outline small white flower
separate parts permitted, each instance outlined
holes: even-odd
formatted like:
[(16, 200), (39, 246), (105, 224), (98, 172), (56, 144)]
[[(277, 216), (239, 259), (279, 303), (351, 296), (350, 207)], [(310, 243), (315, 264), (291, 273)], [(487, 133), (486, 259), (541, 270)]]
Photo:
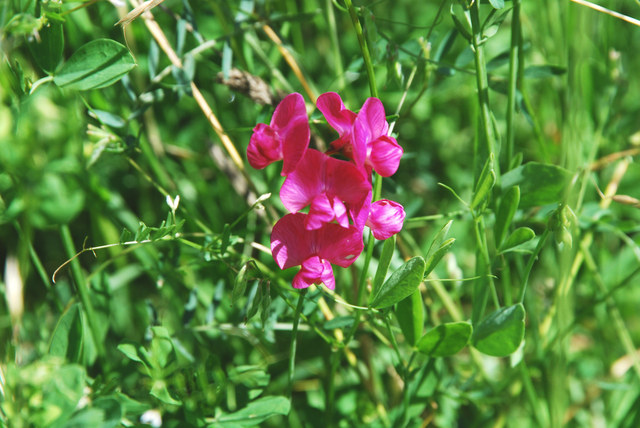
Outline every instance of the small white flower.
[(180, 201), (180, 196), (178, 195), (174, 198), (176, 199), (172, 199), (170, 195), (167, 195), (166, 198), (166, 202), (174, 214), (177, 209)]
[(145, 412), (140, 418), (140, 422), (144, 424), (150, 425), (155, 428), (158, 428), (162, 426), (162, 419), (160, 411), (156, 409), (150, 409)]

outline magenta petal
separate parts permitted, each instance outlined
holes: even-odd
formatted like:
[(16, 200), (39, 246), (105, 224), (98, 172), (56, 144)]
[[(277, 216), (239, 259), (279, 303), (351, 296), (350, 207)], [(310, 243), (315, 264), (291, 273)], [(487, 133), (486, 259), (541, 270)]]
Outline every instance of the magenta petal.
[(330, 201), (326, 194), (323, 193), (316, 196), (312, 201), (309, 209), (309, 213), (305, 221), (306, 230), (313, 230), (318, 229), (326, 223), (332, 222), (336, 217), (332, 201)]
[(329, 157), (326, 161), (325, 188), (334, 195), (335, 195), (341, 200), (349, 204), (359, 203), (365, 195), (371, 190), (371, 184), (361, 170), (349, 162)]
[(377, 98), (370, 97), (366, 100), (362, 108), (358, 113), (358, 117), (361, 118), (368, 128), (372, 139), (377, 138), (382, 135), (386, 135), (388, 128), (388, 122), (387, 124), (384, 108), (382, 102)]
[(367, 160), (368, 145), (371, 140), (371, 131), (364, 118), (359, 117), (355, 119), (351, 140), (351, 148), (353, 161), (360, 169), (364, 169), (364, 166)]
[(371, 150), (369, 162), (377, 173), (384, 177), (388, 177), (394, 174), (397, 170), (399, 166), (400, 160), (403, 154), (403, 150), (393, 137), (383, 136), (371, 142)]
[(309, 124), (306, 115), (303, 118), (297, 119), (293, 123), (289, 125), (283, 137), (282, 148), (283, 163), (282, 174), (284, 176), (288, 175), (295, 170), (299, 162), (303, 157), (308, 147), (310, 138), (310, 133)]
[(356, 116), (352, 111), (346, 109), (340, 96), (334, 92), (328, 92), (319, 96), (316, 103), (318, 109), (322, 112), (330, 126), (334, 128), (341, 136), (350, 132), (351, 127)]
[(275, 128), (284, 130), (294, 121), (301, 118), (307, 121), (306, 107), (302, 95), (298, 93), (291, 93), (284, 98), (278, 105), (275, 110), (271, 122), (271, 126)]
[(316, 256), (314, 256), (307, 259), (302, 262), (301, 269), (296, 275), (293, 280), (293, 284), (294, 288), (306, 288), (313, 284), (324, 283), (328, 288), (333, 289), (335, 288), (335, 281), (331, 265), (328, 261), (323, 260)]
[(390, 200), (383, 199), (372, 203), (367, 224), (370, 228), (374, 237), (379, 240), (384, 240), (399, 232), (402, 228), (404, 219), (406, 214), (402, 205)]
[(308, 149), (298, 164), (295, 170), (288, 175), (283, 184), (280, 191), (280, 197), (284, 205), (289, 211), (294, 213), (309, 205), (316, 196), (323, 192), (323, 183), (325, 163), (328, 156), (314, 149)]
[(276, 262), (281, 269), (286, 269), (300, 264), (313, 253), (313, 242), (312, 238), (305, 228), (304, 223), (306, 214), (288, 214), (283, 217), (274, 225), (271, 236), (271, 249), (273, 257)]
[(368, 219), (371, 205), (372, 195), (372, 190), (370, 189), (364, 197), (360, 201), (356, 203), (350, 204), (349, 208), (349, 212), (352, 219), (354, 223), (354, 227), (359, 230), (363, 229)]
[(352, 226), (349, 228), (344, 228), (337, 224), (332, 223), (326, 225), (317, 231), (316, 242), (316, 246), (320, 257), (329, 261), (342, 267), (348, 267), (358, 258), (363, 249), (362, 231)]
[(261, 169), (278, 160), (282, 159), (282, 153), (280, 137), (275, 129), (265, 124), (259, 124), (255, 127), (247, 149), (247, 157), (250, 165), (254, 168)]

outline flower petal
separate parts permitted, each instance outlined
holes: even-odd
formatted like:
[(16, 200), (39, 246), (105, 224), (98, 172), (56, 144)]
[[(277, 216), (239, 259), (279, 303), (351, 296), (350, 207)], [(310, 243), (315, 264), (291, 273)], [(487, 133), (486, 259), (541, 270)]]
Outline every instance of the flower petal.
[(315, 197), (323, 192), (323, 184), (324, 172), (327, 155), (314, 149), (308, 149), (298, 164), (295, 170), (288, 175), (283, 184), (280, 191), (280, 197), (284, 205), (290, 212), (295, 213), (310, 204)]
[(388, 130), (388, 124), (386, 120), (385, 112), (383, 104), (378, 98), (370, 97), (365, 102), (362, 108), (358, 113), (358, 117), (361, 118), (368, 128), (372, 139), (375, 139), (383, 135), (386, 135)]
[(400, 160), (403, 154), (403, 148), (396, 142), (395, 138), (387, 136), (382, 136), (370, 143), (371, 145), (371, 149), (369, 162), (375, 171), (383, 177), (388, 177), (394, 174), (397, 170), (399, 166)]
[(296, 119), (288, 126), (282, 138), (282, 150), (283, 162), (282, 175), (285, 176), (294, 171), (298, 163), (303, 157), (309, 145), (310, 137), (310, 130), (308, 120), (306, 116)]
[(351, 128), (356, 116), (355, 113), (345, 108), (344, 104), (340, 96), (334, 92), (328, 92), (319, 96), (316, 103), (318, 109), (322, 112), (330, 126), (334, 128), (338, 132), (340, 136), (350, 133)]
[(356, 260), (364, 248), (362, 236), (362, 231), (352, 226), (348, 229), (334, 223), (329, 223), (322, 228), (317, 230), (317, 234), (315, 243), (318, 255), (322, 258), (342, 267), (348, 267)]
[(278, 160), (282, 159), (282, 154), (281, 141), (279, 136), (275, 129), (268, 125), (264, 124), (259, 124), (255, 127), (247, 149), (247, 157), (250, 165), (254, 168), (261, 169)]
[(307, 121), (306, 107), (302, 95), (298, 93), (292, 93), (288, 95), (279, 103), (274, 112), (270, 125), (275, 128), (281, 130), (285, 130), (292, 123), (301, 118)]
[(327, 260), (323, 260), (317, 256), (313, 256), (302, 262), (301, 269), (295, 276), (293, 280), (293, 287), (298, 289), (302, 288), (306, 288), (313, 284), (324, 283), (328, 288), (333, 289), (335, 288), (335, 279), (331, 265)]
[(273, 257), (276, 262), (281, 269), (285, 269), (299, 265), (306, 259), (313, 254), (313, 238), (305, 228), (304, 223), (306, 215), (300, 213), (298, 214), (288, 214), (283, 217), (274, 225), (271, 236), (271, 249)]
[(399, 232), (402, 228), (404, 219), (406, 214), (402, 205), (393, 201), (384, 199), (372, 202), (369, 217), (366, 223), (370, 228), (374, 237), (379, 240), (384, 240)]

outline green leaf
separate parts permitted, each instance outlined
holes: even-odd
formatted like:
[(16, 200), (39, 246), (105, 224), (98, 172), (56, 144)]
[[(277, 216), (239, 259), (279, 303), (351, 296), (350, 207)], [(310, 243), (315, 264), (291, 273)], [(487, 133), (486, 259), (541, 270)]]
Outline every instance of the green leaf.
[(445, 241), (447, 235), (454, 220), (451, 220), (446, 223), (434, 238), (427, 252), (425, 270), (424, 275), (426, 276), (430, 274), (455, 241), (455, 239), (451, 238)]
[(519, 303), (515, 305), (500, 309), (490, 315), (475, 327), (472, 341), (474, 346), (480, 351), (488, 355), (499, 357), (507, 356), (517, 350), (524, 337), (524, 328), (525, 310), (522, 304)]
[(425, 335), (421, 337), (416, 346), (420, 352), (435, 357), (441, 357), (453, 355), (461, 350), (468, 342), (473, 330), (471, 324), (464, 322), (456, 322), (442, 324), (428, 331)]
[(228, 374), (228, 379), (233, 383), (237, 385), (241, 384), (250, 389), (261, 387), (266, 387), (269, 383), (270, 379), (270, 375), (264, 371), (264, 369), (259, 366), (251, 365), (240, 365), (242, 366), (233, 367)]
[(382, 286), (377, 294), (372, 299), (370, 306), (377, 309), (385, 308), (391, 306), (410, 295), (416, 290), (423, 279), (424, 272), (426, 267), (425, 260), (421, 257), (417, 256), (404, 263), (400, 268), (393, 273), (390, 277)]
[(76, 90), (84, 90), (101, 88), (111, 85), (119, 80), (136, 66), (134, 59), (125, 46), (113, 40), (107, 39), (97, 39), (82, 46), (68, 59), (54, 76), (54, 83), (61, 87)]
[(327, 321), (323, 324), (323, 328), (327, 330), (340, 329), (350, 328), (353, 324), (355, 319), (354, 316), (339, 316)]
[(524, 78), (546, 78), (550, 77), (564, 74), (567, 70), (565, 67), (549, 65), (536, 65), (527, 67), (524, 71)]
[(244, 263), (236, 277), (232, 291), (232, 306), (236, 303), (240, 297), (244, 296), (248, 280), (247, 275), (247, 269), (249, 268), (251, 261)]
[(452, 2), (450, 10), (451, 15), (455, 26), (459, 33), (467, 40), (471, 40), (472, 34), (472, 29), (470, 16), (469, 11), (465, 9), (462, 5), (457, 2)]
[(500, 247), (499, 252), (502, 253), (509, 251), (531, 240), (535, 237), (535, 232), (531, 229), (527, 227), (520, 227), (513, 232)]
[[(45, 12), (45, 21), (43, 27), (39, 29), (37, 38), (34, 37), (29, 43), (29, 50), (40, 67), (49, 74), (53, 73), (60, 62), (62, 56), (64, 44), (64, 37), (62, 23), (55, 19), (49, 18), (49, 13)], [(60, 4), (53, 2), (48, 2), (46, 7), (53, 12), (60, 11)]]
[(134, 361), (139, 362), (144, 364), (144, 362), (140, 356), (139, 355), (137, 349), (134, 344), (123, 343), (119, 345), (118, 344), (117, 349), (130, 359)]
[(432, 256), (428, 258), (426, 262), (426, 266), (424, 275), (426, 276), (430, 274), (440, 261), (449, 249), (455, 242), (455, 238), (451, 238), (446, 241), (434, 252)]
[(75, 303), (68, 308), (62, 315), (59, 320), (52, 335), (49, 347), (49, 354), (54, 356), (63, 357), (72, 362), (77, 363), (81, 361), (83, 346), (83, 328), (81, 308), (79, 303)]
[(223, 415), (218, 417), (212, 427), (250, 426), (257, 425), (269, 418), (276, 415), (288, 415), (290, 410), (290, 399), (280, 396), (267, 396), (258, 399), (250, 403), (244, 408), (234, 413)]
[(518, 207), (520, 199), (520, 190), (518, 186), (513, 186), (508, 189), (501, 199), (496, 216), (494, 231), (496, 246), (500, 247), (506, 236), (509, 227)]
[(447, 236), (453, 222), (453, 220), (449, 220), (441, 229), (436, 235), (433, 240), (430, 246), (426, 256), (427, 260), (431, 258), (442, 246)]
[(503, 175), (501, 179), (501, 187), (503, 191), (513, 186), (519, 185), (521, 194), (520, 203), (520, 208), (529, 208), (535, 206), (548, 204), (561, 201), (564, 197), (565, 190), (571, 179), (572, 174), (566, 169), (553, 165), (534, 162), (529, 162), (510, 171)]
[(398, 302), (395, 313), (399, 324), (407, 342), (411, 345), (414, 346), (421, 335), (422, 335), (424, 322), (424, 306), (421, 293), (419, 289), (416, 289), (411, 295)]
[(505, 7), (505, 3), (504, 0), (489, 0), (489, 2), (492, 6), (493, 8), (497, 9), (501, 9)]
[(373, 281), (372, 286), (372, 290), (371, 294), (373, 295), (377, 294), (386, 277), (388, 270), (395, 248), (396, 239), (396, 234), (384, 241), (383, 246), (378, 265)]
[(493, 166), (494, 160), (493, 154), (490, 154), (477, 181), (472, 201), (470, 205), (470, 209), (474, 209), (487, 199), (492, 189), (496, 182), (496, 174)]
[(163, 402), (169, 404), (174, 405), (178, 405), (182, 404), (181, 401), (174, 399), (168, 391), (166, 383), (162, 380), (156, 380), (153, 385), (152, 390), (151, 388), (150, 394), (158, 399)]

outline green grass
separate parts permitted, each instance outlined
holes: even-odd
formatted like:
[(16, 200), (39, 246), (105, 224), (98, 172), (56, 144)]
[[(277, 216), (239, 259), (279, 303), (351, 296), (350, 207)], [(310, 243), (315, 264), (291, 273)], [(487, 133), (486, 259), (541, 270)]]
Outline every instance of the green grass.
[[(113, 25), (133, 7), (117, 9), (108, 1), (68, 3), (8, 0), (0, 5), (2, 60), (0, 82), (0, 258), (4, 263), (0, 297), (0, 426), (138, 426), (145, 411), (159, 410), (164, 426), (247, 426), (249, 412), (261, 426), (473, 426), (599, 426), (634, 427), (640, 423), (639, 223), (640, 83), (640, 27), (572, 2), (533, 2), (501, 1), (450, 2), (376, 1), (166, 1), (152, 10), (157, 30), (140, 17), (124, 28)], [(365, 251), (351, 268), (336, 268), (336, 294), (315, 287), (302, 294), (290, 286), (295, 269), (280, 271), (268, 251), (271, 225), (286, 212), (277, 195), (282, 181), (278, 166), (253, 171), (246, 161), (245, 149), (256, 123), (268, 123), (276, 105), (262, 105), (240, 88), (221, 83), (235, 68), (261, 79), (276, 100), (293, 91), (303, 94), (311, 112), (312, 146), (324, 148), (336, 137), (310, 99), (326, 91), (337, 91), (350, 109), (357, 110), (368, 96), (379, 96), (405, 155), (394, 177), (375, 180), (376, 195), (403, 203), (408, 218), (394, 245), (365, 239)], [(98, 38), (114, 39), (132, 54), (137, 66), (112, 86), (84, 91), (57, 87), (46, 70), (59, 64), (54, 49), (41, 49), (36, 36), (52, 41), (47, 25), (59, 25), (65, 37), (59, 56), (66, 61), (83, 45)], [(369, 306), (372, 283), (385, 257), (390, 257), (388, 277), (412, 257), (429, 258), (448, 238), (456, 238), (417, 292), (385, 311)], [(451, 356), (434, 356), (409, 333), (444, 332), (454, 322), (472, 326), (477, 335)], [(638, 2), (602, 1), (601, 5), (632, 17), (640, 17)], [(156, 40), (162, 33), (184, 68), (176, 67)], [(535, 237), (512, 249), (505, 241), (517, 229), (516, 236)], [(518, 332), (520, 308), (525, 309), (524, 337)], [(497, 332), (496, 343), (481, 342), (485, 332)], [(167, 203), (167, 195), (181, 199), (174, 213)], [(496, 310), (515, 318), (490, 321)], [(37, 5), (49, 14), (38, 22)], [(516, 191), (520, 201), (507, 216)], [(272, 196), (255, 205), (256, 197), (268, 193)], [(447, 233), (438, 233), (452, 220)]]

